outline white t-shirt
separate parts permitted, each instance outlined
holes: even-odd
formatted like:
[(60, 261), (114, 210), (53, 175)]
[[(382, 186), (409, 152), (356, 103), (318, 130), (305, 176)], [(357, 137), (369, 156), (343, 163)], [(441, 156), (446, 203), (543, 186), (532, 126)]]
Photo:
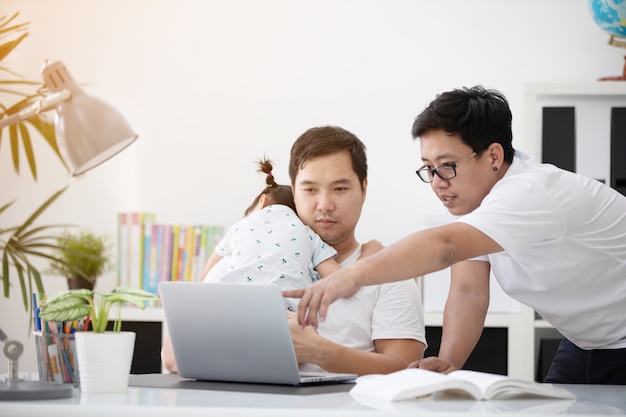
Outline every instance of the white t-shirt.
[[(219, 282), (265, 284), (274, 284), (280, 286), (282, 290), (303, 288), (320, 278), (314, 268), (322, 262), (337, 255), (335, 249), (326, 243), (309, 227), (303, 224), (295, 212), (285, 205), (269, 205), (261, 210), (255, 211), (229, 228), (225, 236), (215, 248), (215, 253), (223, 257), (209, 272), (203, 282)], [(297, 311), (298, 299), (285, 299), (286, 307), (291, 311)]]
[(506, 251), (488, 256), (495, 277), (505, 292), (519, 301), (530, 306), (571, 341), (582, 349), (626, 348), (626, 198), (615, 190), (595, 180), (562, 170), (548, 164), (540, 164), (517, 150), (514, 160), (503, 178), (495, 185), (475, 211), (456, 219), (478, 229), (497, 242)]
[[(412, 279), (386, 284), (361, 287), (352, 297), (338, 299), (330, 305), (325, 321), (319, 323), (318, 332), (323, 337), (341, 345), (358, 350), (371, 352), (375, 351), (374, 341), (378, 339), (414, 339), (426, 344), (424, 319), (421, 299), (416, 282)], [(341, 263), (342, 267), (349, 265), (358, 259), (361, 254), (361, 246), (356, 251)], [(323, 369), (315, 364), (305, 363), (299, 367), (304, 371), (323, 371)]]

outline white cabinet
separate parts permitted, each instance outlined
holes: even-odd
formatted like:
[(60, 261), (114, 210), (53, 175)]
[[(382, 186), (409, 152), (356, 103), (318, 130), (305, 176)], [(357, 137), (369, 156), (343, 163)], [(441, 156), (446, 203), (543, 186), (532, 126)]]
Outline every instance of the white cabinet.
[[(626, 165), (622, 160), (626, 153), (626, 82), (616, 81), (612, 82), (566, 83), (535, 83), (526, 85), (525, 105), (526, 113), (525, 134), (532, 139), (534, 149), (527, 150), (539, 160), (551, 160), (542, 153), (546, 141), (560, 142), (560, 137), (546, 137), (544, 142), (542, 129), (544, 125), (543, 115), (546, 108), (570, 108), (574, 119), (572, 129), (573, 139), (570, 147), (564, 147), (563, 152), (572, 152), (574, 156), (574, 171), (586, 176), (605, 182), (624, 193), (626, 177)], [(561, 145), (555, 142), (557, 152)]]

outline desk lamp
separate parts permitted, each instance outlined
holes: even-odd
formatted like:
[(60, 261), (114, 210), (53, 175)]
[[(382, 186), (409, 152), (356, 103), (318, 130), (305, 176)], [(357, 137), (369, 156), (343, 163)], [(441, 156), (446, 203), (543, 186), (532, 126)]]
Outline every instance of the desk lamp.
[(137, 137), (130, 126), (120, 113), (104, 101), (86, 94), (71, 76), (63, 63), (57, 61), (53, 63), (46, 62), (41, 71), (45, 86), (52, 93), (25, 109), (0, 120), (0, 130), (6, 127), (44, 111), (56, 109), (55, 128), (58, 145), (62, 156), (72, 176), (80, 175), (109, 159), (134, 142)]
[[(85, 93), (74, 80), (61, 62), (50, 63), (46, 62), (41, 72), (44, 80), (44, 84), (51, 93), (27, 108), (0, 120), (0, 130), (45, 111), (56, 109), (55, 124), (55, 132), (60, 152), (72, 176), (78, 176), (106, 161), (127, 147), (136, 140), (137, 136), (122, 115), (107, 103)], [(40, 381), (25, 381), (19, 379), (18, 359), (23, 352), (23, 345), (18, 341), (8, 339), (7, 335), (0, 328), (0, 342), (4, 343), (3, 351), (9, 362), (8, 380), (0, 382), (0, 400), (28, 400), (65, 398), (73, 396), (73, 385)]]

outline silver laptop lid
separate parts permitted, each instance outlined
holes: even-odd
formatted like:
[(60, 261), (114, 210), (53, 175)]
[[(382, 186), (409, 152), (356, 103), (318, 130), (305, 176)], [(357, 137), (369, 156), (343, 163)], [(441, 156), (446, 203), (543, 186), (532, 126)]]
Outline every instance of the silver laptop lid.
[(295, 385), (301, 382), (281, 292), (278, 286), (216, 283), (184, 282), (166, 282), (158, 284), (167, 326), (172, 343), (179, 375), (186, 378), (236, 382), (287, 384)]

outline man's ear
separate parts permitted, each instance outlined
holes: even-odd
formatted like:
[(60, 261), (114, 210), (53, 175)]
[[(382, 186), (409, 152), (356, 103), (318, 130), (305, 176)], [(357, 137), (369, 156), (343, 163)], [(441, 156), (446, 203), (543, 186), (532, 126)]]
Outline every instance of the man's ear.
[(493, 166), (499, 168), (503, 165), (504, 161), (504, 150), (501, 144), (494, 142), (488, 148), (486, 153), (489, 159), (489, 163)]

